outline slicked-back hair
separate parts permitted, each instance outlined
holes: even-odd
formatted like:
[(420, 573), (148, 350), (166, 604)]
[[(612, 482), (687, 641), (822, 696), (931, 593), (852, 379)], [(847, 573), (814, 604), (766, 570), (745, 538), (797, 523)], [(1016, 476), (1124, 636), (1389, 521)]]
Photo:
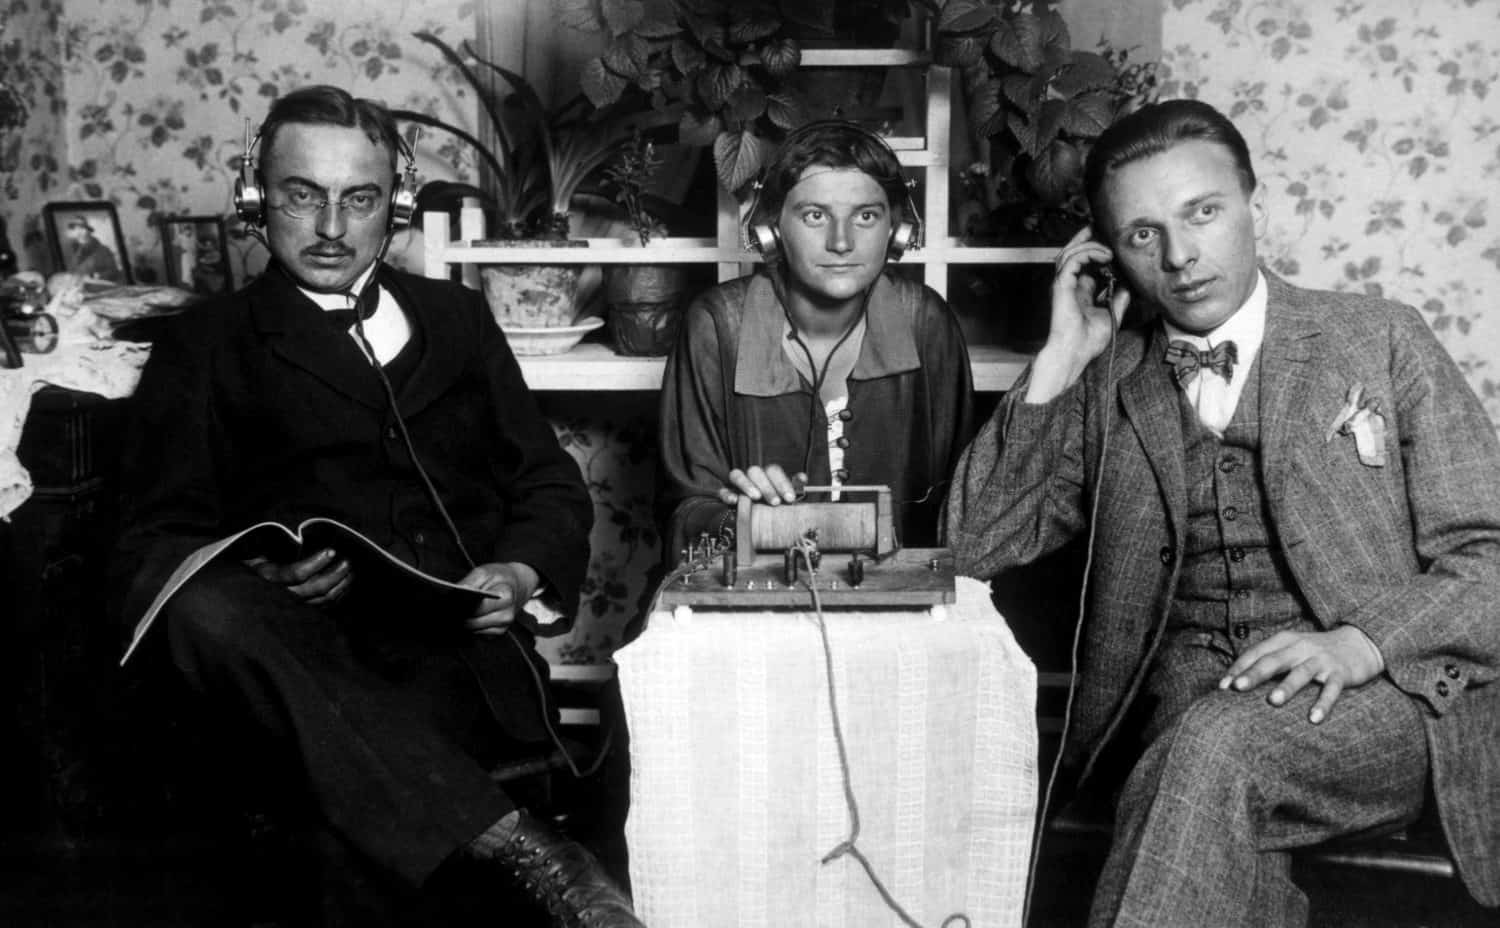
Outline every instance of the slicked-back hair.
[(1256, 179), (1247, 145), (1243, 137), (1230, 120), (1211, 105), (1195, 100), (1171, 100), (1146, 105), (1116, 122), (1101, 134), (1090, 151), (1085, 165), (1084, 191), (1097, 228), (1104, 217), (1100, 200), (1104, 182), (1113, 171), (1128, 164), (1160, 154), (1182, 143), (1200, 141), (1221, 145), (1230, 152), (1247, 194), (1256, 188)]
[(382, 103), (371, 99), (355, 97), (342, 88), (329, 85), (314, 85), (289, 92), (275, 101), (260, 129), (259, 160), (262, 167), (269, 163), (278, 131), (287, 124), (327, 125), (361, 130), (373, 144), (385, 147), (389, 153), (393, 174), (397, 171), (398, 153), (405, 150), (405, 142), (400, 136), (396, 122)]
[(830, 119), (807, 123), (793, 131), (783, 142), (765, 169), (753, 213), (747, 218), (750, 223), (776, 223), (788, 195), (806, 169), (814, 165), (838, 169), (850, 168), (859, 170), (874, 179), (886, 194), (894, 223), (904, 210), (907, 194), (906, 179), (899, 161), (886, 142), (869, 129), (849, 121)]

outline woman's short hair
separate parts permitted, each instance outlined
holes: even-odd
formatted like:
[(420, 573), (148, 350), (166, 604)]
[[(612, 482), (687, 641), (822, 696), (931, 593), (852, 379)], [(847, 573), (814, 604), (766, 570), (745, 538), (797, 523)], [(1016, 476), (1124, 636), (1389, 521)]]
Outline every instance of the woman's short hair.
[(342, 88), (329, 85), (314, 85), (289, 92), (275, 101), (259, 130), (260, 164), (269, 163), (278, 131), (286, 124), (328, 125), (362, 130), (373, 144), (385, 147), (389, 152), (393, 173), (397, 168), (398, 153), (405, 151), (406, 145), (400, 134), (395, 120), (383, 104), (371, 99), (355, 97)]
[(884, 191), (895, 219), (905, 208), (908, 188), (901, 164), (888, 144), (871, 130), (851, 121), (831, 119), (810, 122), (792, 131), (777, 150), (764, 170), (759, 191), (749, 220), (751, 224), (776, 222), (787, 196), (809, 166), (857, 169), (874, 179)]
[(1095, 142), (1087, 158), (1084, 177), (1084, 191), (1090, 208), (1097, 222), (1101, 215), (1100, 197), (1104, 182), (1111, 172), (1130, 163), (1157, 155), (1185, 142), (1204, 141), (1221, 145), (1230, 152), (1247, 193), (1256, 189), (1256, 180), (1247, 145), (1243, 137), (1230, 120), (1213, 107), (1200, 101), (1183, 99), (1149, 104), (1124, 117), (1105, 130)]

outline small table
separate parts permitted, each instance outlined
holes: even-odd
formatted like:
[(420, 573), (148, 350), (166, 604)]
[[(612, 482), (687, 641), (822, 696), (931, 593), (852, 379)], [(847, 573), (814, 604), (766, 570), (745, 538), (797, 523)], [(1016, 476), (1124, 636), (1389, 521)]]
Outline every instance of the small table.
[[(654, 613), (640, 638), (615, 654), (632, 744), (632, 801), (626, 829), (636, 910), (654, 928), (681, 926), (847, 926), (857, 928), (902, 924), (852, 856), (819, 862), (850, 835), (851, 820), (830, 708), (824, 649), (811, 605), (804, 611), (683, 610)], [(825, 614), (840, 718), (860, 821), (857, 845), (894, 899), (919, 923), (935, 928), (953, 913), (965, 913), (974, 927), (1020, 926), (1037, 796), (1036, 674), (991, 601), (987, 584), (959, 577), (955, 604), (930, 610), (829, 611)]]

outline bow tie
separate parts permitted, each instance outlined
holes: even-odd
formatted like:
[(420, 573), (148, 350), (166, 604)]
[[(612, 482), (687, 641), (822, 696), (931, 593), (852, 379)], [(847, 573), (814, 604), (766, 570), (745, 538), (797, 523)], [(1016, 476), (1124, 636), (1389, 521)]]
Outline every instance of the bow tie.
[(356, 322), (368, 320), (374, 313), (379, 303), (377, 293), (368, 289), (355, 297), (353, 305), (346, 309), (322, 310), (328, 322), (342, 332), (354, 326)]
[(1237, 360), (1237, 347), (1233, 341), (1224, 341), (1210, 349), (1201, 351), (1187, 341), (1178, 339), (1170, 342), (1165, 355), (1164, 362), (1171, 366), (1173, 379), (1181, 387), (1186, 387), (1201, 369), (1205, 368), (1223, 376), (1227, 383), (1231, 378), (1234, 366)]

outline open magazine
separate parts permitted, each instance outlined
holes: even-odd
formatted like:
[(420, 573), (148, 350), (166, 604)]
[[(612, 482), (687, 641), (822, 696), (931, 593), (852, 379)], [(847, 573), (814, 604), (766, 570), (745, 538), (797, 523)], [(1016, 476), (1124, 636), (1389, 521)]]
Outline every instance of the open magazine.
[(222, 555), (244, 558), (259, 555), (283, 562), (291, 561), (322, 548), (332, 548), (348, 559), (356, 573), (378, 570), (386, 570), (386, 582), (402, 585), (414, 593), (419, 592), (441, 609), (451, 608), (455, 614), (467, 615), (473, 612), (481, 597), (494, 597), (500, 594), (456, 584), (426, 573), (400, 559), (357, 530), (337, 520), (325, 517), (312, 517), (301, 522), (294, 528), (272, 521), (258, 523), (195, 550), (173, 572), (134, 628), (130, 642), (121, 661), (121, 666), (128, 660), (165, 604), (203, 566)]

